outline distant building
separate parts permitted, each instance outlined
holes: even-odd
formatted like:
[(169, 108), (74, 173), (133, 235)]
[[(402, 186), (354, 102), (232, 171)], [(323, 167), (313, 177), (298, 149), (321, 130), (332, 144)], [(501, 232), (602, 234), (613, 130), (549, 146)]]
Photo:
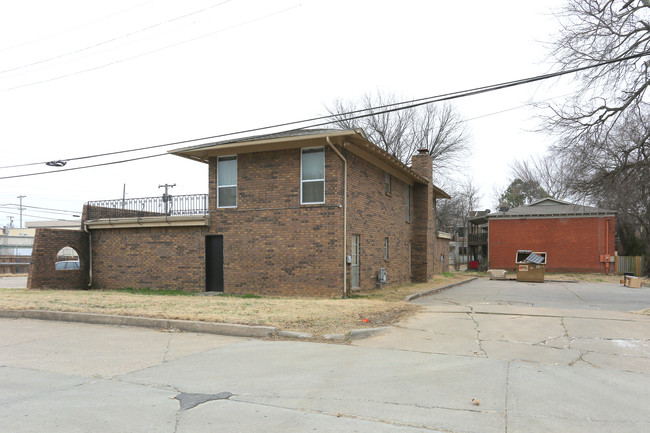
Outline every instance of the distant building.
[(474, 224), (481, 223), (483, 218), (488, 224), (488, 252), (490, 268), (515, 270), (515, 258), (517, 250), (529, 250), (547, 253), (547, 270), (559, 272), (604, 272), (608, 267), (607, 262), (612, 261), (608, 268), (613, 270), (613, 257), (615, 253), (615, 211), (574, 204), (550, 198), (546, 198), (528, 205), (519, 207), (503, 212), (492, 213), (473, 219)]

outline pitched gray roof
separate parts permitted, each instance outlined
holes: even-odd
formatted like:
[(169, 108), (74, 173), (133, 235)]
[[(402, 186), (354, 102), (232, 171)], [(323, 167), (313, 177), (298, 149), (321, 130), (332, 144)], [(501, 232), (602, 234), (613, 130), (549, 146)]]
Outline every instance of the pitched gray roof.
[(616, 211), (608, 209), (603, 209), (595, 207), (575, 204), (550, 198), (544, 198), (528, 205), (513, 208), (505, 212), (498, 212), (485, 215), (485, 218), (508, 218), (531, 217), (577, 216), (612, 216), (616, 214)]
[[(177, 153), (183, 151), (194, 150), (221, 145), (237, 143), (243, 143), (251, 141), (258, 141), (279, 138), (316, 135), (346, 131), (346, 130), (339, 128), (322, 128), (320, 129), (314, 128), (312, 129), (297, 129), (279, 132), (251, 136), (241, 137), (219, 141), (216, 142), (212, 141), (180, 149), (175, 149), (169, 152), (172, 153)], [(353, 131), (361, 132), (361, 130), (355, 130)]]

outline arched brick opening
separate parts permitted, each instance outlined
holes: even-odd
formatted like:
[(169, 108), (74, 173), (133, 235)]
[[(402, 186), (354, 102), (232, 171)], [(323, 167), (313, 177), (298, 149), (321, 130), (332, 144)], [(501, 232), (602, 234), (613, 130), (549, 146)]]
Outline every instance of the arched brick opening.
[[(27, 287), (31, 289), (88, 289), (89, 275), (89, 248), (88, 235), (80, 230), (37, 229), (34, 242), (28, 278)], [(55, 264), (58, 252), (65, 247), (71, 247), (79, 254), (80, 269), (75, 270), (55, 271)]]

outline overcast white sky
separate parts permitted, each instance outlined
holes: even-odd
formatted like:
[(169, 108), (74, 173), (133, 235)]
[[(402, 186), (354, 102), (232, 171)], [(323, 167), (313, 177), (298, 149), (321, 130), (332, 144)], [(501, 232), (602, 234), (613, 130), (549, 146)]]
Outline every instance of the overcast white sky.
[[(551, 11), (563, 4), (562, 0), (529, 1), (513, 0), (422, 1), (344, 0), (115, 0), (108, 2), (73, 0), (24, 0), (0, 4), (0, 166), (57, 160), (226, 133), (326, 114), (324, 106), (337, 98), (354, 100), (367, 92), (391, 93), (408, 99), (424, 97), (532, 76), (555, 70), (542, 43), (551, 41), (558, 27)], [(127, 198), (160, 195), (159, 184), (176, 184), (172, 194), (207, 193), (207, 166), (171, 155), (134, 162), (62, 173), (0, 180), (0, 226), (8, 225), (10, 214), (18, 227), (17, 195), (25, 195), (22, 205), (67, 210), (67, 214), (45, 214), (36, 209), (24, 210), (23, 222), (80, 215), (84, 201), (119, 198), (126, 183)], [(474, 149), (465, 166), (447, 182), (470, 175), (481, 188), (484, 207), (492, 207), (492, 189), (508, 184), (508, 164), (515, 158), (543, 152), (553, 138), (536, 132), (535, 110), (525, 104), (567, 94), (566, 86), (550, 83), (524, 86), (455, 101), (461, 114), (467, 121)], [(174, 146), (156, 150), (68, 162), (66, 168), (155, 154), (180, 146)], [(0, 168), (0, 177), (53, 170), (43, 164), (11, 169)]]

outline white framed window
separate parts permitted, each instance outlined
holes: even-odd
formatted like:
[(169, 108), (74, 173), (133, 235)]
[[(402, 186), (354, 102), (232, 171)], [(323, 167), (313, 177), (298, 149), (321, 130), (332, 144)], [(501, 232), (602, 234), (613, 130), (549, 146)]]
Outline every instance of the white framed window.
[(387, 194), (391, 194), (391, 176), (389, 173), (385, 173), (385, 193)]
[(325, 203), (325, 150), (322, 146), (318, 148), (311, 148), (301, 149), (301, 204), (316, 204)]
[(217, 161), (217, 208), (233, 208), (237, 206), (237, 156), (228, 156), (224, 157), (219, 157)]
[(410, 205), (411, 187), (408, 185), (406, 185), (405, 196), (405, 204), (406, 218), (406, 222), (410, 222), (411, 221), (410, 214)]
[(384, 259), (387, 260), (389, 259), (389, 238), (387, 237), (385, 237), (384, 242)]

